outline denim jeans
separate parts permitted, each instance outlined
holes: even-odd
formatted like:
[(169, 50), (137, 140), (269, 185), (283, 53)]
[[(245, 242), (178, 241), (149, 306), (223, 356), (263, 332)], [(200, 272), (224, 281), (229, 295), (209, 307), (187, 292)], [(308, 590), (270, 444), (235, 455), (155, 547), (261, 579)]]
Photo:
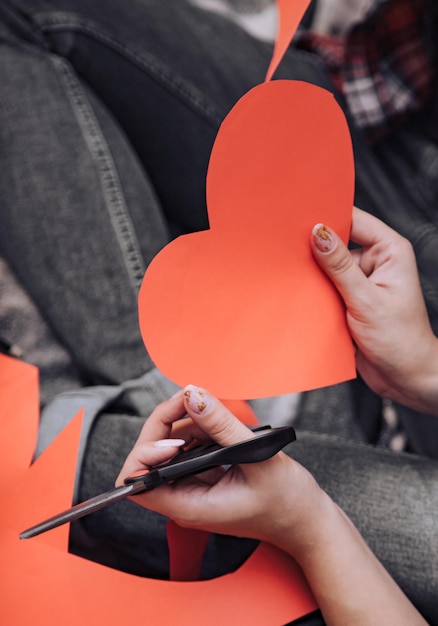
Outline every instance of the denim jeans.
[[(130, 379), (151, 375), (154, 385), (144, 385), (133, 399), (132, 387), (95, 413), (85, 452), (79, 488), (80, 499), (110, 487), (147, 414), (169, 392), (168, 382), (154, 369), (142, 343), (137, 324), (137, 292), (143, 272), (157, 251), (175, 234), (206, 228), (205, 177), (210, 151), (220, 122), (242, 93), (262, 81), (271, 53), (270, 46), (255, 40), (219, 16), (207, 14), (181, 0), (171, 4), (162, 0), (4, 0), (0, 8), (0, 74), (2, 89), (0, 109), (0, 199), (2, 210), (0, 249), (60, 342), (67, 347), (87, 384), (117, 386)], [(438, 468), (435, 462), (417, 456), (391, 453), (321, 433), (305, 433), (305, 423), (289, 453), (305, 465), (352, 518), (378, 556), (432, 624), (438, 613), (438, 573), (435, 553), (438, 542)], [(434, 197), (433, 172), (433, 143), (421, 126), (395, 136), (387, 155), (383, 146), (370, 150), (353, 128), (357, 174), (357, 202), (411, 236), (419, 223), (419, 237), (415, 241), (427, 301), (433, 318), (437, 284), (433, 280), (435, 221), (429, 215)], [(77, 525), (71, 542), (75, 552), (145, 575), (166, 576), (164, 519), (127, 502), (114, 505)], [(239, 564), (254, 544), (216, 536), (209, 547), (205, 576), (216, 575)], [(290, 48), (275, 77), (299, 78), (333, 89), (319, 59)], [(427, 198), (418, 193), (426, 188), (419, 171), (415, 180), (416, 192), (405, 198), (404, 185), (415, 185), (406, 169), (413, 145), (418, 146), (428, 175)], [(403, 159), (397, 142), (404, 142), (407, 157)], [(334, 417), (346, 407), (333, 403)], [(418, 132), (418, 139), (412, 143), (409, 133)]]
[[(412, 454), (397, 453), (326, 434), (297, 431), (297, 440), (284, 450), (309, 470), (319, 483), (351, 518), (371, 548), (401, 587), (431, 624), (438, 624), (438, 566), (436, 552), (438, 537), (437, 511), (438, 507), (438, 468), (435, 461)], [(74, 550), (81, 555), (104, 562), (113, 567), (122, 567), (139, 575), (166, 577), (168, 573), (166, 555), (165, 519), (131, 502), (121, 502), (78, 522), (73, 532)], [(141, 418), (105, 412), (96, 421), (90, 438), (79, 496), (83, 499), (111, 487), (113, 478), (105, 469), (122, 463), (143, 423)], [(243, 562), (254, 548), (254, 542), (212, 534), (205, 557), (203, 575), (211, 578), (231, 571)], [(285, 489), (293, 489), (293, 485), (285, 485)]]
[[(69, 348), (90, 383), (118, 382), (138, 376), (151, 367), (138, 333), (136, 299), (140, 280), (149, 261), (173, 234), (208, 227), (205, 203), (205, 177), (210, 151), (221, 120), (240, 96), (261, 81), (270, 56), (269, 46), (256, 41), (228, 22), (224, 44), (224, 19), (212, 15), (205, 19), (201, 11), (183, 2), (173, 4), (170, 15), (168, 4), (146, 0), (125, 3), (76, 1), (42, 2), (6, 1), (0, 8), (3, 17), (2, 92), (6, 120), (2, 121), (3, 142), (11, 149), (3, 152), (1, 188), (3, 227), (0, 234), (0, 249), (62, 342)], [(294, 77), (321, 82), (318, 62), (301, 63), (299, 54), (290, 56)]]

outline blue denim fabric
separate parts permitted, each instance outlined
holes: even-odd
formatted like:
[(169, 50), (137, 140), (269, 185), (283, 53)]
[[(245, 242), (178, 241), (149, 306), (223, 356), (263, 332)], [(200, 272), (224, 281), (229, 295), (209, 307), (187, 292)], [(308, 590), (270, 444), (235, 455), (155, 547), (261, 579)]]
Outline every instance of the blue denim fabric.
[[(3, 227), (0, 233), (0, 249), (60, 339), (67, 346), (90, 383), (118, 382), (139, 376), (152, 366), (140, 339), (136, 317), (136, 298), (140, 280), (149, 261), (168, 240), (167, 226), (173, 234), (205, 228), (208, 224), (205, 203), (205, 175), (211, 148), (221, 119), (242, 94), (262, 80), (271, 52), (269, 46), (256, 41), (218, 16), (208, 15), (183, 2), (173, 4), (170, 16), (168, 3), (138, 0), (122, 5), (114, 0), (103, 2), (25, 2), (6, 1), (0, 8), (4, 32), (1, 59), (3, 114), (0, 141), (9, 149), (3, 152), (0, 190), (3, 206)], [(311, 81), (328, 82), (316, 61), (301, 63), (302, 53), (290, 54), (289, 74)]]
[(2, 207), (1, 250), (59, 338), (73, 354), (84, 375), (91, 382), (119, 382), (139, 375), (152, 367), (140, 338), (137, 319), (137, 293), (146, 265), (168, 239), (166, 227), (153, 191), (123, 133), (84, 82), (80, 81), (67, 60), (19, 41), (9, 44), (3, 41), (1, 45), (2, 107), (0, 168), (0, 194)]
[[(0, 6), (0, 77), (2, 88), (0, 107), (0, 201), (1, 205), (0, 252), (9, 262), (60, 341), (67, 347), (83, 375), (91, 384), (118, 384), (150, 372), (155, 385), (144, 388), (141, 409), (129, 393), (97, 415), (89, 437), (79, 487), (81, 499), (110, 487), (146, 416), (160, 398), (165, 385), (146, 353), (138, 331), (136, 298), (140, 279), (151, 258), (174, 234), (207, 227), (204, 180), (211, 148), (219, 123), (238, 98), (263, 78), (271, 52), (270, 46), (256, 41), (218, 16), (206, 14), (182, 1), (172, 3), (161, 0), (93, 0), (4, 0)], [(437, 465), (433, 461), (405, 455), (398, 456), (320, 434), (302, 434), (289, 452), (313, 471), (320, 482), (352, 517), (376, 552), (431, 623), (436, 623), (437, 607)], [(369, 150), (355, 134), (358, 203), (414, 238), (425, 291), (432, 318), (436, 301), (436, 252), (433, 209), (435, 160), (434, 143), (423, 133), (414, 141), (401, 131), (388, 146)], [(73, 534), (74, 550), (87, 556), (147, 575), (166, 576), (164, 519), (126, 501), (88, 518)], [(253, 545), (215, 536), (206, 563), (206, 576), (215, 575), (237, 565)], [(319, 59), (290, 49), (276, 77), (300, 78), (332, 88)], [(332, 416), (344, 405), (333, 403)], [(426, 165), (427, 184), (419, 164)], [(436, 431), (429, 449), (436, 448)], [(420, 436), (416, 449), (423, 450)]]
[[(32, 39), (71, 62), (75, 70), (93, 89), (111, 111), (129, 137), (152, 180), (166, 215), (186, 230), (198, 230), (208, 225), (205, 209), (204, 179), (212, 144), (220, 123), (238, 98), (263, 80), (272, 52), (271, 46), (257, 41), (220, 16), (205, 13), (185, 2), (161, 3), (154, 0), (137, 0), (122, 4), (113, 0), (90, 3), (86, 0), (51, 2), (18, 0), (9, 3), (24, 13), (32, 30)], [(331, 86), (328, 78), (323, 75), (320, 63), (310, 55), (291, 51), (285, 68), (281, 67), (276, 77), (298, 78)]]

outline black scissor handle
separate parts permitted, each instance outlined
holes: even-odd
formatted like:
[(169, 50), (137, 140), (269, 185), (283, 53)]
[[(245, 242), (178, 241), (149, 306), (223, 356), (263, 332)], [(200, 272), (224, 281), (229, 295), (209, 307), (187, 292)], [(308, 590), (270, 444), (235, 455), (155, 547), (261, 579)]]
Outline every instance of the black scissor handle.
[(294, 429), (287, 426), (272, 429), (268, 427), (255, 431), (254, 437), (240, 443), (223, 447), (215, 443), (198, 446), (192, 449), (179, 454), (166, 464), (141, 472), (137, 472), (125, 479), (125, 484), (132, 484), (138, 482), (143, 482), (145, 491), (150, 490), (164, 483), (205, 471), (223, 465), (233, 465), (260, 462), (273, 456), (289, 443), (295, 441), (296, 437)]
[(20, 538), (27, 539), (71, 521), (76, 520), (122, 499), (157, 487), (164, 483), (186, 476), (192, 475), (220, 465), (231, 465), (257, 462), (265, 460), (275, 454), (289, 443), (295, 440), (295, 433), (292, 427), (285, 427), (270, 429), (270, 427), (261, 427), (253, 429), (256, 436), (241, 443), (226, 447), (222, 447), (217, 444), (208, 444), (199, 446), (188, 451), (183, 452), (167, 463), (151, 469), (138, 472), (127, 478), (124, 486), (118, 487), (93, 497), (34, 526), (20, 533)]

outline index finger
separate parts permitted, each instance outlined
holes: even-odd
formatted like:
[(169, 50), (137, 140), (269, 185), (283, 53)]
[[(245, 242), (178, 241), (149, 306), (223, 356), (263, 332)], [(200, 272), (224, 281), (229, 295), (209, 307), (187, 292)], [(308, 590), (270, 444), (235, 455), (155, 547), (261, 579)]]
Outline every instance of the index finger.
[(179, 390), (175, 395), (159, 404), (146, 420), (138, 438), (136, 444), (164, 439), (168, 438), (172, 432), (172, 424), (186, 416), (186, 412), (184, 404), (184, 395), (183, 390)]
[(350, 237), (351, 241), (365, 247), (369, 247), (377, 243), (385, 241), (389, 238), (393, 238), (397, 233), (387, 225), (379, 219), (371, 214), (356, 207), (353, 207), (352, 222)]

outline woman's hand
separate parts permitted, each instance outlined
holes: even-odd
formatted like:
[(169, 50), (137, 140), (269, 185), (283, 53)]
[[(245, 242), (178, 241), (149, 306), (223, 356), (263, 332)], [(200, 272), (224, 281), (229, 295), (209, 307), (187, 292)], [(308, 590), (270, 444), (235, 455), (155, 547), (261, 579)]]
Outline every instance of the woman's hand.
[[(306, 528), (306, 540), (327, 502), (328, 498), (305, 469), (282, 452), (269, 459), (259, 463), (234, 466), (226, 471), (221, 467), (193, 477), (182, 479), (171, 485), (165, 485), (150, 492), (135, 496), (137, 502), (172, 518), (180, 525), (200, 528), (211, 531), (266, 540), (280, 546), (291, 541), (298, 550)], [(183, 442), (188, 446), (195, 440), (203, 442), (213, 440), (224, 446), (238, 443), (254, 436), (252, 432), (236, 418), (217, 400), (205, 391), (189, 385), (184, 391), (158, 406), (146, 422), (137, 442), (127, 459), (117, 480), (118, 485), (131, 473), (168, 460), (177, 453)]]
[[(232, 467), (226, 471), (219, 468), (163, 486), (132, 498), (146, 507), (164, 514), (184, 526), (268, 541), (292, 555), (301, 565), (328, 625), (351, 624), (370, 626), (377, 624), (424, 625), (424, 621), (368, 548), (351, 522), (317, 484), (307, 470), (281, 452), (262, 462)], [(127, 459), (117, 480), (118, 485), (131, 473), (168, 460), (177, 453), (184, 441), (189, 445), (196, 441), (215, 441), (224, 446), (239, 443), (255, 435), (217, 400), (200, 388), (188, 386), (184, 391), (158, 406), (146, 422), (137, 442)]]
[(314, 256), (319, 264), (336, 286), (346, 305), (348, 324), (357, 348), (356, 360), (358, 371), (370, 387), (381, 396), (387, 397), (418, 410), (438, 415), (438, 341), (431, 329), (419, 281), (414, 252), (409, 242), (379, 220), (367, 213), (354, 207), (351, 240), (362, 247), (350, 252), (333, 231), (321, 224), (314, 227), (311, 240)]

